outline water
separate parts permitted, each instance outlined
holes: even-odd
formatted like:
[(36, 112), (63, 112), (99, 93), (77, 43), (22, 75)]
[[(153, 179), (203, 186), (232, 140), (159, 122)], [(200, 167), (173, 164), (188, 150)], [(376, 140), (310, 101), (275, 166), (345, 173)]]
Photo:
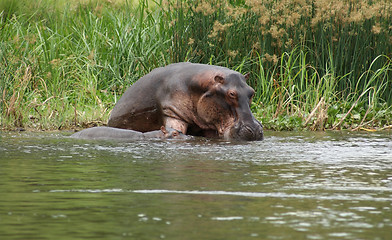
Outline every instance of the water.
[(201, 139), (189, 141), (159, 141), (125, 142), (95, 141), (69, 139), (66, 133), (2, 133), (0, 140), (0, 239), (11, 239), (392, 239), (392, 132), (370, 133), (266, 132), (266, 139), (262, 142), (234, 143)]

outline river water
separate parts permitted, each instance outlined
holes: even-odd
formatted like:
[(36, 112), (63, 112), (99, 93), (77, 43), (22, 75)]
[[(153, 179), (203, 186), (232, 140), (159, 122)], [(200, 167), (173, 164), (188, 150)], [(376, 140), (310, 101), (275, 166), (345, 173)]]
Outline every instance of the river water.
[(0, 239), (205, 239), (392, 239), (392, 133), (308, 132), (267, 132), (263, 142), (230, 142), (199, 139), (184, 141), (136, 141), (132, 142), (77, 140), (68, 138), (69, 133), (23, 133), (0, 133)]

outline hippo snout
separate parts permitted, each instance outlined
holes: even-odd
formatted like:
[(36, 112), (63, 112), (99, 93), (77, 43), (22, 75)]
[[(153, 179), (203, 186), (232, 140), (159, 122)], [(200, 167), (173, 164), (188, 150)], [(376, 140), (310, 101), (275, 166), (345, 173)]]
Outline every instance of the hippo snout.
[(232, 138), (240, 140), (251, 141), (259, 141), (263, 140), (264, 136), (263, 135), (263, 128), (262, 124), (258, 121), (254, 119), (253, 122), (247, 123), (239, 122), (235, 128), (233, 134), (232, 133)]

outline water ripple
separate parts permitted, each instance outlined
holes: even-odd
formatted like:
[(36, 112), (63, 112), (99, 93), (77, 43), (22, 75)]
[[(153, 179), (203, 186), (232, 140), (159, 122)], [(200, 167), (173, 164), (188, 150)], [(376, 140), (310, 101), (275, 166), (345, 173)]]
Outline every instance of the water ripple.
[[(73, 189), (69, 190), (50, 190), (49, 192), (55, 193), (58, 192), (69, 192), (92, 193), (102, 193), (125, 192), (133, 193), (150, 194), (176, 194), (199, 195), (205, 195), (228, 196), (239, 196), (243, 197), (264, 198), (286, 198), (303, 199), (326, 200), (334, 200), (351, 201), (355, 200), (368, 201), (374, 201), (381, 202), (392, 201), (392, 197), (373, 197), (366, 194), (342, 194), (324, 195), (302, 194), (292, 194), (281, 192), (274, 192), (270, 193), (260, 192), (241, 192), (219, 191), (209, 191), (187, 190), (169, 190), (163, 189), (141, 190), (134, 190), (112, 189)], [(392, 192), (392, 189), (387, 190)]]

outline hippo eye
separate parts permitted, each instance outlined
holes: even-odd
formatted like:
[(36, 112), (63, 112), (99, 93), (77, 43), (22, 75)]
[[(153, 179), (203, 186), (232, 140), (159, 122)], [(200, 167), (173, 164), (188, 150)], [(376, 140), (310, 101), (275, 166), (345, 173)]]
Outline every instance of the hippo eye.
[(249, 91), (248, 96), (250, 100), (252, 100), (255, 94), (255, 92), (252, 88), (252, 91)]
[(237, 95), (235, 91), (229, 91), (228, 94), (229, 97), (232, 98), (237, 98)]
[(179, 133), (177, 132), (173, 132), (173, 136), (175, 137), (179, 135)]
[(253, 90), (249, 95), (249, 105), (253, 104), (252, 103), (253, 98), (255, 93), (254, 92)]

